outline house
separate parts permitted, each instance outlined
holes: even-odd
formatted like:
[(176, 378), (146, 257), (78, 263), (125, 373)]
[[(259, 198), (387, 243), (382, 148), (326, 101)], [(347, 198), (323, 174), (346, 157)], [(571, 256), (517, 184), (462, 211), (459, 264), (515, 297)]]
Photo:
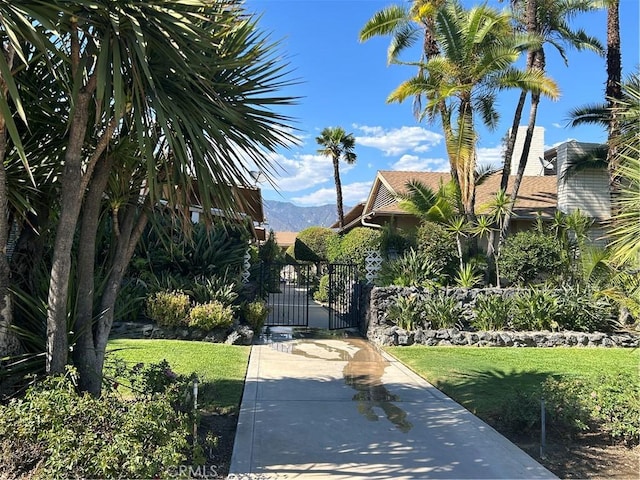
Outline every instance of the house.
[[(539, 216), (544, 220), (550, 220), (557, 210), (569, 214), (577, 210), (594, 220), (594, 225), (589, 233), (592, 241), (599, 244), (605, 243), (604, 236), (606, 223), (611, 217), (611, 207), (608, 172), (601, 168), (586, 168), (567, 174), (569, 167), (586, 155), (602, 148), (602, 144), (568, 141), (547, 150), (543, 149), (544, 129), (535, 127), (531, 150), (514, 209), (515, 216), (509, 226), (512, 232), (530, 228)], [(390, 224), (398, 228), (407, 229), (418, 225), (419, 221), (415, 216), (404, 211), (398, 205), (396, 196), (407, 192), (407, 181), (418, 181), (437, 191), (440, 185), (450, 180), (450, 173), (432, 172), (383, 171), (378, 171), (367, 200), (355, 207), (345, 215), (345, 223), (340, 232), (346, 232), (358, 226), (377, 228)], [(476, 188), (476, 214), (487, 212), (487, 206), (499, 189), (501, 174), (497, 172)], [(512, 173), (516, 172), (522, 145), (522, 134), (526, 128), (521, 127), (516, 142), (511, 168)], [(511, 191), (515, 176), (510, 176), (507, 192)], [(336, 222), (331, 228), (339, 228)]]
[[(345, 225), (341, 231), (346, 232), (358, 226), (377, 228), (390, 224), (397, 228), (405, 229), (417, 226), (419, 222), (418, 218), (400, 208), (395, 196), (407, 192), (407, 181), (419, 181), (435, 191), (443, 184), (450, 180), (450, 173), (434, 172), (378, 171), (371, 190), (366, 202), (355, 207), (345, 215)], [(523, 177), (518, 200), (514, 209), (516, 216), (512, 221), (512, 230), (517, 231), (529, 228), (535, 221), (539, 213), (544, 218), (551, 219), (556, 209), (557, 197), (557, 182), (555, 177), (536, 176), (534, 177)], [(500, 186), (500, 174), (494, 174), (476, 189), (476, 211), (479, 215), (487, 211), (487, 206), (494, 197)], [(513, 182), (515, 177), (511, 176), (509, 186)], [(337, 228), (336, 223), (332, 227)]]
[[(234, 211), (230, 212), (224, 209), (222, 205), (216, 205), (211, 209), (211, 213), (216, 216), (239, 221), (248, 220), (252, 228), (252, 234), (255, 240), (263, 242), (266, 238), (266, 233), (265, 229), (262, 225), (266, 221), (265, 217), (261, 192), (260, 188), (256, 187), (242, 186), (232, 186)], [(192, 184), (191, 199), (189, 210), (191, 220), (195, 223), (199, 222), (203, 213), (203, 209), (199, 197), (198, 182), (194, 180)]]

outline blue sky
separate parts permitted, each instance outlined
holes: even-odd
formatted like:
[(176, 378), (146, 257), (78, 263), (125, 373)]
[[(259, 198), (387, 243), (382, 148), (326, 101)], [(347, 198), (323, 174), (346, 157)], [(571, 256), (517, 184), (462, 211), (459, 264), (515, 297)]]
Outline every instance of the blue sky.
[[(281, 110), (294, 118), (301, 145), (279, 151), (273, 158), (281, 167), (274, 177), (277, 189), (266, 183), (261, 184), (264, 198), (290, 202), (302, 206), (335, 204), (335, 190), (331, 160), (317, 154), (316, 136), (326, 126), (341, 126), (356, 137), (357, 162), (353, 166), (341, 164), (344, 204), (350, 206), (366, 198), (377, 170), (406, 170), (447, 171), (449, 167), (439, 125), (419, 122), (413, 117), (411, 102), (388, 104), (384, 101), (391, 91), (415, 72), (410, 66), (386, 65), (387, 38), (375, 38), (364, 43), (358, 42), (358, 33), (367, 20), (377, 11), (399, 0), (246, 0), (247, 9), (262, 15), (259, 24), (261, 29), (269, 33), (272, 40), (280, 40), (280, 53), (290, 65), (290, 79), (299, 81), (282, 92), (300, 98), (297, 105)], [(569, 64), (567, 68), (554, 48), (546, 45), (547, 72), (559, 85), (562, 95), (556, 103), (544, 98), (539, 109), (537, 124), (545, 129), (545, 146), (552, 146), (570, 139), (593, 142), (605, 141), (606, 133), (599, 127), (566, 128), (567, 116), (572, 108), (602, 100), (606, 76), (604, 59), (589, 51), (568, 50)], [(499, 128), (492, 132), (480, 129), (479, 162), (500, 165), (501, 139), (510, 126), (518, 92), (505, 92), (499, 96), (497, 108), (501, 113)], [(624, 75), (632, 73), (639, 65), (639, 0), (620, 0), (620, 17)], [(577, 17), (573, 23), (606, 43), (606, 11), (600, 11)], [(463, 0), (464, 5), (471, 6), (481, 2)], [(489, 0), (502, 9), (507, 4)], [(522, 117), (528, 117), (528, 105)]]

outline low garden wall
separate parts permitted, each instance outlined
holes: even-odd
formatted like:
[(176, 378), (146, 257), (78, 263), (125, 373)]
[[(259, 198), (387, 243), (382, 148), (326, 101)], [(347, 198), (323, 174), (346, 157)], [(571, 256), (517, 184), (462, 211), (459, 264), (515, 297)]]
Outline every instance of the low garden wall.
[[(498, 346), (521, 347), (621, 347), (640, 348), (640, 335), (627, 332), (605, 333), (591, 333), (567, 331), (556, 332), (544, 331), (527, 332), (523, 331), (468, 331), (455, 328), (432, 330), (419, 327), (408, 331), (388, 321), (385, 314), (400, 296), (418, 295), (425, 298), (431, 294), (424, 289), (412, 287), (374, 287), (367, 290), (368, 301), (365, 300), (363, 307), (364, 318), (363, 333), (371, 342), (383, 346), (423, 345), (432, 346)], [(490, 293), (508, 296), (515, 294), (515, 289), (474, 289), (449, 288), (440, 290), (453, 297), (462, 305), (464, 319), (470, 318), (473, 305), (478, 295)]]
[(170, 339), (204, 341), (216, 343), (223, 343), (241, 345), (251, 345), (253, 341), (254, 333), (252, 329), (245, 325), (241, 325), (230, 328), (222, 328), (209, 331), (205, 331), (200, 329), (181, 327), (172, 328), (162, 327), (152, 323), (124, 322), (114, 322), (110, 335), (114, 338), (161, 339)]

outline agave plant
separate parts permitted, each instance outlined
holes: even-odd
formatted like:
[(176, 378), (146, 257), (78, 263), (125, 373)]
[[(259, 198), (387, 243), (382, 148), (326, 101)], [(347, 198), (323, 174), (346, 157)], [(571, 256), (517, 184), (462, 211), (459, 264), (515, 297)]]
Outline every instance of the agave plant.
[(482, 279), (482, 275), (477, 273), (476, 269), (474, 265), (469, 263), (465, 263), (462, 267), (459, 268), (456, 276), (454, 280), (457, 286), (464, 288), (472, 288), (476, 286), (480, 283)]
[(432, 287), (438, 285), (441, 281), (441, 269), (435, 265), (433, 261), (410, 248), (402, 257), (395, 260), (388, 261), (383, 264), (377, 279), (376, 284), (380, 286), (387, 286), (392, 285), (410, 287), (418, 286), (425, 287)]

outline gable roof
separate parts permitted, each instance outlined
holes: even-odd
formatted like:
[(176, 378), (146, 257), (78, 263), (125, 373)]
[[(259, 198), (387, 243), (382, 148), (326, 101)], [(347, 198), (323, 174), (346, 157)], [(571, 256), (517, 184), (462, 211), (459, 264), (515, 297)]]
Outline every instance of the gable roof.
[[(344, 228), (350, 228), (359, 224), (363, 211), (365, 207), (365, 203), (361, 202), (356, 205), (349, 210), (344, 216)], [(329, 228), (335, 229), (339, 228), (339, 220), (336, 220)]]
[[(395, 195), (408, 192), (406, 186), (409, 181), (419, 181), (437, 192), (441, 184), (448, 182), (451, 177), (449, 173), (437, 172), (385, 171), (378, 171), (370, 193), (362, 213), (365, 217), (372, 214), (395, 215), (411, 215), (399, 208)], [(519, 218), (534, 218), (538, 212), (545, 216), (552, 216), (556, 210), (557, 202), (557, 176), (524, 176), (522, 180), (514, 211)], [(497, 173), (487, 178), (485, 182), (476, 188), (476, 213), (482, 213), (486, 211), (487, 205), (494, 197), (500, 186), (501, 175)], [(508, 192), (515, 181), (515, 176), (509, 176)]]

